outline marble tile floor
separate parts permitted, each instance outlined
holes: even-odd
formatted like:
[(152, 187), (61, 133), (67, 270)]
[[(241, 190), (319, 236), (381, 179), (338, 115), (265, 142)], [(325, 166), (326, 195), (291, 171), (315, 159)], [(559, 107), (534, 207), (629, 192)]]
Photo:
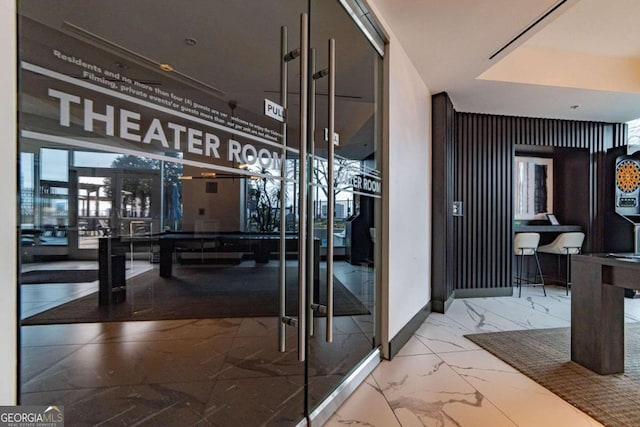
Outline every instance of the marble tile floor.
[[(250, 412), (245, 397), (259, 388), (294, 390), (286, 396), (274, 395), (271, 404), (253, 408), (273, 424), (293, 425), (300, 403), (301, 374), (292, 366), (291, 354), (279, 358), (269, 354), (251, 337), (262, 336), (275, 328), (268, 319), (213, 319), (192, 321), (132, 322), (105, 324), (53, 325), (22, 328), (22, 404), (40, 404), (45, 401), (60, 400), (80, 416), (78, 425), (90, 425), (109, 420), (116, 423), (151, 425), (161, 417), (170, 425), (249, 425), (245, 416)], [(464, 338), (469, 333), (570, 326), (570, 300), (563, 288), (547, 287), (548, 297), (543, 297), (539, 288), (523, 289), (523, 297), (456, 299), (444, 316), (433, 312), (395, 359), (383, 362), (326, 424), (330, 426), (358, 425), (381, 426), (599, 426), (597, 422)], [(344, 263), (337, 268), (336, 274), (359, 298), (370, 294), (371, 271)], [(346, 343), (356, 337), (363, 328), (356, 319), (345, 318), (337, 324)], [(640, 322), (640, 300), (625, 299), (625, 322)], [(184, 366), (194, 363), (209, 374), (204, 382)], [(320, 360), (315, 369), (326, 374), (333, 368)], [(144, 357), (150, 352), (156, 354), (150, 364)], [(127, 366), (126, 374), (116, 378), (116, 372)], [(189, 357), (178, 356), (186, 347)], [(278, 399), (286, 401), (285, 405), (277, 404)], [(274, 379), (272, 370), (281, 378)], [(221, 399), (232, 394), (233, 399)]]
[[(304, 365), (297, 361), (296, 330), (292, 328), (287, 331), (287, 352), (279, 353), (277, 349), (277, 318), (233, 318), (220, 319), (178, 320), (28, 326), (21, 329), (21, 380), (20, 403), (24, 405), (45, 405), (52, 401), (64, 406), (69, 425), (230, 426), (294, 426), (302, 417), (304, 381)], [(325, 344), (324, 337), (311, 341), (309, 353), (310, 399), (317, 404), (371, 349), (371, 343), (350, 316), (335, 318), (334, 344)], [(317, 330), (323, 330), (322, 319), (318, 319)]]
[[(548, 286), (545, 298), (539, 288), (523, 288), (522, 298), (514, 297), (461, 299), (454, 301), (446, 314), (432, 313), (396, 357), (391, 361), (383, 361), (365, 381), (325, 424), (325, 427), (352, 426), (385, 427), (400, 426), (404, 427), (423, 426), (451, 427), (514, 426), (525, 427), (551, 426), (555, 427), (600, 426), (598, 422), (465, 338), (464, 334), (510, 330), (570, 327), (570, 296), (565, 296), (565, 288)], [(640, 299), (625, 299), (625, 322), (640, 322)]]
[[(46, 404), (53, 401), (63, 405), (70, 425), (185, 425), (240, 426), (261, 425), (292, 426), (302, 418), (304, 366), (297, 361), (296, 329), (287, 329), (287, 353), (277, 352), (277, 322), (275, 318), (232, 318), (223, 319), (178, 320), (26, 326), (21, 328), (21, 404)], [(371, 348), (372, 315), (341, 317), (334, 319), (334, 343), (328, 346), (324, 341), (324, 318), (316, 319), (317, 338), (310, 343), (310, 401), (318, 403)], [(33, 304), (34, 313), (40, 308), (35, 303), (55, 305), (96, 290), (97, 283), (90, 284), (22, 285), (23, 305)], [(343, 264), (337, 266), (336, 275), (356, 293), (366, 294), (373, 285), (371, 271)], [(41, 266), (29, 264), (29, 268), (95, 268), (95, 264), (78, 263), (47, 264)], [(143, 264), (133, 266), (127, 273), (132, 275), (149, 268)]]

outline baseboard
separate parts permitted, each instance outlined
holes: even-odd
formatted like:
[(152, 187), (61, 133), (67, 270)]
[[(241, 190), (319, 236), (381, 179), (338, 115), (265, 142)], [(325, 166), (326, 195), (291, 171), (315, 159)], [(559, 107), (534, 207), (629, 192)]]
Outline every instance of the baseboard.
[(389, 342), (389, 360), (393, 359), (413, 335), (418, 328), (422, 325), (432, 311), (431, 308), (431, 301), (421, 309), (418, 312)]
[(475, 298), (490, 297), (513, 296), (513, 287), (505, 287), (503, 288), (486, 288), (464, 289), (458, 289), (454, 291), (455, 299), (464, 298)]
[(446, 313), (446, 312), (455, 299), (455, 292), (451, 294), (447, 300), (443, 301), (432, 300), (432, 311), (438, 313), (442, 313), (442, 314)]

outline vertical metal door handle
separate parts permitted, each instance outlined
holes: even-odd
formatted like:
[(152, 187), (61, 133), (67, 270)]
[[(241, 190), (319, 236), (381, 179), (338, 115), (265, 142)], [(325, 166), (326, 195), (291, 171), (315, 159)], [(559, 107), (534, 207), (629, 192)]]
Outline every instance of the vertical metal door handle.
[[(309, 335), (314, 336), (314, 312), (313, 308), (314, 304), (314, 272), (315, 268), (314, 259), (314, 215), (313, 211), (314, 195), (313, 187), (309, 186), (308, 198), (307, 245), (307, 274), (306, 278), (309, 292), (308, 299), (309, 302), (308, 307)], [(312, 182), (314, 178), (314, 155), (315, 107), (315, 80), (313, 76), (315, 72), (315, 49), (311, 48), (309, 52), (309, 109), (308, 142), (308, 153), (309, 163), (308, 167), (309, 181)]]
[(327, 248), (327, 305), (326, 342), (332, 342), (333, 337), (333, 242), (335, 192), (334, 187), (334, 147), (335, 123), (335, 39), (329, 39), (328, 78), (328, 161), (328, 177), (327, 181), (328, 189)]
[(298, 183), (299, 191), (298, 246), (298, 280), (299, 284), (298, 291), (298, 361), (306, 361), (306, 315), (307, 311), (306, 294), (306, 223), (307, 211), (306, 207), (307, 189), (307, 138), (308, 90), (308, 16), (305, 12), (300, 15), (300, 126), (299, 160), (300, 162)]
[[(286, 352), (286, 327), (285, 323), (286, 309), (286, 242), (285, 237), (286, 217), (285, 213), (286, 195), (286, 165), (287, 125), (286, 120), (281, 124), (282, 142), (282, 155), (281, 172), (280, 195), (280, 222), (279, 263), (279, 322), (278, 320), (279, 352)], [(280, 102), (285, 112), (287, 108), (288, 87), (288, 62), (285, 57), (288, 53), (287, 38), (288, 40), (287, 27), (283, 26), (281, 30), (280, 78)]]

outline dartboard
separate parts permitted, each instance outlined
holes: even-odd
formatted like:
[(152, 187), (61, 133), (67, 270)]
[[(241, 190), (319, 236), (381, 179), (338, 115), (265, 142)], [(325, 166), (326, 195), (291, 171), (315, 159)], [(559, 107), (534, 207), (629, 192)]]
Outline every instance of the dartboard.
[(635, 161), (629, 160), (624, 160), (619, 163), (616, 169), (616, 184), (621, 191), (628, 193), (635, 191), (640, 185), (640, 167)]

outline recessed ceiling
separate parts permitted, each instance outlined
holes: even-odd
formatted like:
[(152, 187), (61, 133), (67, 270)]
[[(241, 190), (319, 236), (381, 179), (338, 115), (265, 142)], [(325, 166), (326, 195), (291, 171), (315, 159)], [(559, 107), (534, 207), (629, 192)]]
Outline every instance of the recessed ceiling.
[(640, 58), (640, 27), (637, 22), (640, 17), (639, 1), (635, 0), (581, 0), (565, 13), (560, 16), (529, 40), (526, 45), (532, 47), (552, 49), (559, 49), (564, 51), (604, 56), (614, 56), (624, 58)]
[[(624, 122), (640, 117), (640, 27), (635, 21), (640, 15), (640, 2), (636, 0), (570, 0), (563, 2), (543, 0), (497, 0), (441, 2), (436, 0), (405, 1), (400, 8), (394, 0), (373, 0), (392, 32), (400, 42), (432, 93), (447, 91), (457, 111), (523, 116), (616, 122)], [(557, 8), (491, 61), (487, 58), (560, 3)]]

